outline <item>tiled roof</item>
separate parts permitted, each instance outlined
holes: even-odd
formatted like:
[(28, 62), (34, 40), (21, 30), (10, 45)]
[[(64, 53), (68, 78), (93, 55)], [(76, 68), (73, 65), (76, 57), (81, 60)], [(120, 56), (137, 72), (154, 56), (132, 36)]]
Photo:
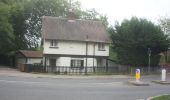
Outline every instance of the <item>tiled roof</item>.
[(19, 50), (19, 52), (23, 54), (25, 57), (30, 58), (39, 58), (43, 57), (43, 52), (42, 51), (38, 51), (26, 50)]
[(102, 23), (103, 22), (98, 21), (84, 20), (77, 19), (73, 20), (69, 20), (66, 18), (55, 17), (43, 16), (42, 21), (42, 34), (43, 38), (47, 39), (64, 40), (84, 41), (98, 42), (111, 43), (111, 39), (110, 41), (109, 35), (106, 30), (106, 29)]

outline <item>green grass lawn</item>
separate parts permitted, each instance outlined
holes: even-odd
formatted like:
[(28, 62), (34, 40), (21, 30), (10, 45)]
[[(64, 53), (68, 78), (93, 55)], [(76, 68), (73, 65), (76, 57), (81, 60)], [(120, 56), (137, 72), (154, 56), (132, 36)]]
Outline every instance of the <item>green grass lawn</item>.
[(158, 97), (151, 99), (152, 100), (170, 100), (170, 95), (166, 95)]

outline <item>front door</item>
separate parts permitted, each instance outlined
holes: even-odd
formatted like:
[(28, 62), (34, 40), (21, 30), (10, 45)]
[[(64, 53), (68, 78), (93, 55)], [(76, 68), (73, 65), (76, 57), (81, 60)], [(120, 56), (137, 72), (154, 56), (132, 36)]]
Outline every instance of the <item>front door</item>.
[(97, 58), (97, 67), (103, 67), (102, 64), (102, 58)]
[(52, 72), (55, 72), (56, 63), (56, 59), (50, 59), (49, 62), (50, 68)]

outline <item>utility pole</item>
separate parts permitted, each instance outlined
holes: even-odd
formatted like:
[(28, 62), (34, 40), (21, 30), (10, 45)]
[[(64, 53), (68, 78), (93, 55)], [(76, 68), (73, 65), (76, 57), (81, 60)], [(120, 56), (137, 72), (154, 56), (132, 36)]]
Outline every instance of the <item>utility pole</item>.
[(72, 12), (73, 11), (72, 6), (72, 2), (73, 1), (69, 0), (69, 12)]
[(72, 4), (71, 0), (69, 0), (70, 6), (70, 10), (72, 8)]
[(151, 55), (151, 50), (152, 49), (148, 48), (148, 73), (150, 73), (150, 61), (151, 63), (150, 59)]
[(86, 37), (86, 62), (85, 71), (85, 75), (87, 75), (87, 61), (88, 49), (88, 34)]
[(93, 72), (95, 72), (95, 65), (94, 67), (95, 63), (94, 65), (95, 59), (95, 42), (93, 45)]

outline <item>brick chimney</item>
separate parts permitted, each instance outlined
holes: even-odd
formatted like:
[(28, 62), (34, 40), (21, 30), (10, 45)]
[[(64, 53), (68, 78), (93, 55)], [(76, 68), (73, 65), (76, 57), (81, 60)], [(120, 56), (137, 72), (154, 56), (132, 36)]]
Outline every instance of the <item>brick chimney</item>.
[(67, 15), (68, 21), (70, 22), (71, 21), (75, 21), (73, 20), (77, 19), (77, 17), (73, 10), (71, 9), (69, 9), (69, 11)]

